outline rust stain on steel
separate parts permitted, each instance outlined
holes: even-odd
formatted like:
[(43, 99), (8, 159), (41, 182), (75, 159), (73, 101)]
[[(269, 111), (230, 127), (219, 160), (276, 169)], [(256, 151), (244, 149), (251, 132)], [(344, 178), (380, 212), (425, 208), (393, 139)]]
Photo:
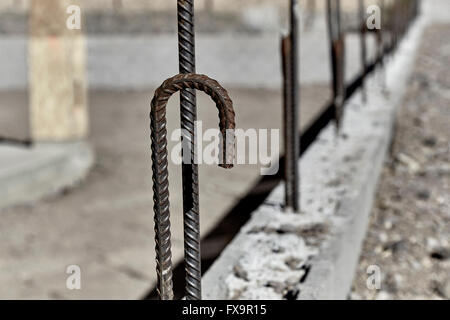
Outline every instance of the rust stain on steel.
[(335, 106), (335, 118), (338, 130), (340, 127), (343, 115), (343, 107), (346, 93), (345, 78), (345, 33), (342, 32), (341, 19), (341, 13), (340, 0), (327, 0), (327, 7), (328, 29), (329, 34), (331, 53), (332, 76), (333, 80), (333, 102)]
[(171, 252), (168, 174), (168, 166), (166, 106), (170, 97), (178, 91), (186, 89), (193, 89), (202, 91), (209, 95), (216, 104), (219, 115), (219, 126), (222, 136), (222, 143), (220, 147), (221, 156), (220, 167), (229, 168), (233, 166), (235, 147), (234, 141), (235, 115), (232, 102), (226, 90), (216, 81), (204, 75), (190, 74), (180, 74), (166, 80), (155, 92), (151, 105), (150, 119), (152, 160), (152, 172), (153, 188), (156, 252), (157, 274), (158, 279), (157, 290), (161, 300), (170, 300), (174, 297), (173, 290)]
[(361, 83), (362, 89), (361, 88), (362, 95), (362, 99), (364, 103), (367, 102), (367, 90), (366, 86), (365, 79), (367, 75), (367, 48), (366, 35), (367, 33), (365, 7), (365, 0), (359, 0), (359, 6), (358, 15), (360, 26), (360, 46), (361, 46), (360, 50), (361, 56), (362, 78), (362, 85)]
[[(182, 170), (183, 221), (185, 237), (184, 236), (186, 297), (187, 300), (197, 300), (201, 299), (201, 263), (200, 240), (200, 231), (198, 181), (198, 167), (195, 161), (195, 122), (197, 118), (196, 93), (194, 89), (180, 90), (180, 114), (182, 134), (183, 157)], [(194, 8), (194, 0), (177, 0), (178, 31), (179, 71), (180, 74), (195, 73), (195, 43)], [(186, 164), (185, 158), (189, 158)]]
[(338, 40), (334, 40), (332, 46), (334, 54), (333, 62), (334, 66), (334, 89), (333, 87), (334, 94), (334, 98), (336, 114), (336, 121), (338, 128), (340, 127), (343, 115), (343, 108), (345, 93), (344, 68), (344, 59), (345, 51), (344, 38), (340, 36)]
[(298, 4), (296, 0), (290, 0), (290, 33), (281, 39), (281, 47), (283, 71), (283, 80), (284, 128), (285, 158), (285, 170), (284, 174), (285, 182), (285, 208), (287, 211), (300, 212), (300, 193), (299, 186), (300, 175), (297, 162), (300, 155), (300, 142), (298, 125), (299, 121), (299, 91), (300, 89), (298, 81)]
[(294, 140), (292, 128), (292, 122), (298, 120), (292, 118), (291, 114), (292, 102), (292, 96), (291, 92), (292, 88), (292, 79), (291, 74), (292, 70), (291, 65), (292, 62), (291, 57), (291, 38), (288, 36), (281, 38), (282, 65), (283, 69), (283, 109), (284, 139), (285, 161), (284, 179), (285, 181), (285, 208), (293, 210), (294, 204), (294, 186), (295, 182), (294, 180), (293, 165), (296, 164), (294, 152)]

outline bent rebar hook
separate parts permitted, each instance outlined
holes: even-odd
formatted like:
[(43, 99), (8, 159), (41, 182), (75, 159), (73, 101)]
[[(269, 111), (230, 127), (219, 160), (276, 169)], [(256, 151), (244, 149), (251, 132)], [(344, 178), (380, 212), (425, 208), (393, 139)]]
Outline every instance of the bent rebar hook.
[[(169, 98), (178, 91), (186, 89), (194, 89), (203, 91), (211, 97), (216, 104), (219, 112), (219, 126), (222, 137), (222, 144), (220, 148), (221, 161), (219, 166), (225, 168), (232, 168), (234, 158), (234, 141), (235, 115), (232, 102), (226, 90), (216, 81), (204, 75), (189, 73), (177, 75), (164, 81), (162, 85), (157, 89), (151, 102), (151, 110), (150, 115), (151, 127), (152, 170), (154, 209), (157, 274), (158, 280), (157, 289), (160, 300), (173, 300), (173, 289), (170, 232), (170, 223), (168, 177), (168, 163), (166, 117), (166, 108)], [(189, 234), (185, 234), (188, 245), (185, 249), (185, 259), (189, 252)]]

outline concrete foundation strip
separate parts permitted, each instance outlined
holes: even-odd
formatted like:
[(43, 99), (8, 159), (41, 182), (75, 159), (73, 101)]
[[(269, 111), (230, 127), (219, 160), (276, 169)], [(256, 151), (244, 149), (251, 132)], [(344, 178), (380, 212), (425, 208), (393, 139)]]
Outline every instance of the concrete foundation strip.
[(330, 125), (321, 134), (317, 140), (304, 155), (299, 163), (301, 172), (302, 215), (283, 213), (284, 189), (282, 183), (273, 191), (264, 204), (253, 213), (252, 217), (203, 277), (203, 299), (346, 299), (350, 289), (363, 240), (365, 235), (378, 180), (393, 133), (396, 108), (401, 101), (409, 72), (424, 24), (422, 17), (411, 30), (386, 69), (388, 86), (392, 90), (387, 97), (376, 80), (379, 71), (367, 81), (370, 104), (362, 106), (360, 92), (349, 100), (340, 136), (336, 138), (334, 128)]

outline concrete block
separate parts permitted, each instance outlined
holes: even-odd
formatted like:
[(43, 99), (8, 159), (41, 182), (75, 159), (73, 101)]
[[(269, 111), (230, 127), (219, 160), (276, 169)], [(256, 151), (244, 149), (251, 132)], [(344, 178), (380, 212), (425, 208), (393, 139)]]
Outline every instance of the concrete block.
[(21, 203), (26, 203), (35, 201), (41, 198), (55, 193), (64, 188), (72, 186), (82, 179), (87, 173), (92, 165), (94, 160), (94, 155), (90, 146), (83, 142), (70, 143), (38, 144), (30, 148), (4, 145), (0, 146), (0, 195), (0, 208)]

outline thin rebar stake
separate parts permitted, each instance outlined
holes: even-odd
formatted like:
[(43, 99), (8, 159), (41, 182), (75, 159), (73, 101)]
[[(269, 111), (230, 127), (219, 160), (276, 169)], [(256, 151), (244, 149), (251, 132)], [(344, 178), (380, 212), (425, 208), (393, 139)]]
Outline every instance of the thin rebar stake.
[(395, 49), (397, 49), (400, 38), (400, 14), (401, 14), (400, 10), (399, 1), (397, 0), (394, 2), (394, 20), (393, 18), (394, 24), (394, 29), (395, 37), (394, 35), (395, 42), (394, 40), (395, 45)]
[(220, 153), (221, 157), (219, 166), (225, 168), (232, 168), (234, 158), (234, 139), (235, 117), (232, 102), (224, 88), (216, 81), (211, 79), (204, 75), (190, 74), (180, 74), (166, 80), (156, 91), (151, 102), (151, 110), (150, 114), (151, 124), (152, 175), (153, 189), (156, 253), (157, 291), (161, 300), (170, 300), (174, 299), (173, 288), (171, 253), (170, 213), (169, 208), (168, 171), (167, 132), (166, 108), (169, 98), (178, 91), (189, 89), (203, 91), (213, 99), (219, 112), (219, 126), (222, 137), (222, 143), (220, 147)]
[(343, 115), (343, 107), (346, 88), (345, 90), (345, 40), (341, 24), (341, 13), (340, 0), (327, 0), (327, 7), (328, 27), (330, 43), (333, 84), (333, 101), (335, 108), (335, 119), (338, 131), (340, 127)]
[(365, 7), (364, 0), (359, 0), (359, 13), (358, 15), (360, 23), (359, 22), (360, 28), (360, 38), (361, 52), (360, 50), (361, 56), (362, 76), (361, 87), (362, 99), (363, 103), (367, 103), (367, 90), (366, 85), (367, 65), (367, 51), (366, 34), (365, 11)]
[(283, 64), (284, 110), (284, 129), (285, 151), (285, 209), (298, 213), (300, 210), (300, 201), (298, 160), (300, 155), (300, 142), (298, 126), (299, 121), (298, 98), (299, 91), (298, 76), (298, 5), (297, 0), (290, 0), (290, 31), (289, 35), (283, 38), (281, 47), (282, 51)]
[[(186, 89), (180, 91), (180, 114), (182, 134), (182, 170), (184, 233), (184, 241), (185, 267), (186, 275), (185, 279), (186, 299), (191, 300), (201, 300), (201, 261), (200, 238), (199, 198), (198, 175), (198, 166), (196, 162), (195, 127), (195, 122), (197, 118), (196, 95), (195, 90), (191, 89)], [(177, 0), (178, 24), (179, 66), (179, 74), (195, 73), (195, 41), (194, 18), (194, 0)]]
[(292, 127), (291, 108), (292, 105), (291, 100), (291, 74), (291, 44), (289, 35), (282, 37), (281, 44), (283, 75), (283, 112), (284, 134), (285, 164), (284, 178), (285, 182), (285, 211), (293, 210), (293, 175), (291, 162), (293, 158), (292, 154), (293, 152), (292, 148), (293, 144), (292, 139), (292, 131), (289, 129)]
[(384, 14), (381, 15), (381, 22), (380, 29), (376, 31), (377, 53), (377, 58), (380, 64), (381, 71), (380, 72), (381, 86), (383, 93), (387, 94), (387, 85), (385, 65), (385, 55), (386, 51), (385, 46), (385, 30), (383, 29), (387, 27), (387, 20), (385, 17), (385, 4), (385, 0), (379, 0), (380, 11)]

